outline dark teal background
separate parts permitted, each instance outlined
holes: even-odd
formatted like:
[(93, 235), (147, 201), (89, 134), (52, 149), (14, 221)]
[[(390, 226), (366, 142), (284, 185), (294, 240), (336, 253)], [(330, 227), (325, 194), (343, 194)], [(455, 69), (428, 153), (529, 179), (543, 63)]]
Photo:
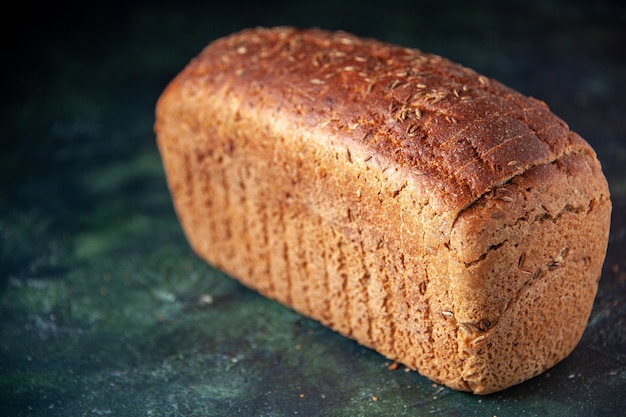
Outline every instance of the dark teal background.
[[(17, 11), (4, 11), (0, 155), (0, 415), (5, 416), (367, 416), (374, 415), (499, 416), (563, 416), (624, 415), (626, 382), (626, 8), (618, 2), (546, 1), (413, 1), (175, 2), (63, 2), (48, 6), (18, 5)], [(610, 185), (614, 207), (610, 245), (594, 309), (582, 341), (570, 357), (541, 376), (503, 392), (481, 397), (449, 390), (401, 367), (392, 372), (386, 359), (249, 290), (203, 263), (191, 253), (172, 209), (152, 130), (155, 102), (166, 84), (210, 41), (244, 27), (286, 25), (340, 29), (440, 54), (544, 101), (595, 147)]]

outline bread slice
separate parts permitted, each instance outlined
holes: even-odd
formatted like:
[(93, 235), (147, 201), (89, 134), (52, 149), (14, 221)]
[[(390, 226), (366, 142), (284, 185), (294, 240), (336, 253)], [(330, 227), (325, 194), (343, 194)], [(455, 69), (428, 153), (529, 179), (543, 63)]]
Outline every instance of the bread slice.
[(501, 390), (537, 375), (566, 357), (582, 337), (594, 299), (607, 246), (611, 207), (607, 184), (593, 149), (542, 103), (441, 57), (340, 32), (282, 27), (248, 29), (211, 43), (167, 87), (157, 104), (155, 130), (175, 208), (191, 246), (205, 260), (261, 293), (449, 387), (484, 394)]

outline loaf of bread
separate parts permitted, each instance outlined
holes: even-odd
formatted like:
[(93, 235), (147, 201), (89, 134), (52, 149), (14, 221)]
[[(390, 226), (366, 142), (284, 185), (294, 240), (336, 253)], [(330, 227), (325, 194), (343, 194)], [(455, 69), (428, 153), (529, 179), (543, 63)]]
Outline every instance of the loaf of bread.
[(607, 184), (593, 149), (540, 101), (523, 95), (494, 80), (438, 56), (341, 32), (281, 27), (248, 29), (210, 43), (167, 87), (157, 103), (155, 132), (174, 206), (190, 245), (202, 258), (253, 289), (448, 387), (486, 395), (534, 377), (566, 357), (580, 340), (592, 307), (608, 242), (611, 205)]

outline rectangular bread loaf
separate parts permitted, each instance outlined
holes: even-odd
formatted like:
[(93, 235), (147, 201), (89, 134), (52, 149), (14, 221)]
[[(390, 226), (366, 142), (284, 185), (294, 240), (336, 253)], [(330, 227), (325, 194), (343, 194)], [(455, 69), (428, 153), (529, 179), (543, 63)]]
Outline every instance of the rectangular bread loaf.
[(580, 340), (592, 307), (607, 246), (611, 208), (608, 187), (593, 149), (542, 103), (442, 57), (341, 32), (281, 27), (248, 29), (210, 43), (168, 86), (157, 103), (155, 130), (174, 206), (187, 238), (199, 256), (251, 288), (432, 379), (453, 388), (484, 394), (507, 388), (541, 373), (567, 356)]

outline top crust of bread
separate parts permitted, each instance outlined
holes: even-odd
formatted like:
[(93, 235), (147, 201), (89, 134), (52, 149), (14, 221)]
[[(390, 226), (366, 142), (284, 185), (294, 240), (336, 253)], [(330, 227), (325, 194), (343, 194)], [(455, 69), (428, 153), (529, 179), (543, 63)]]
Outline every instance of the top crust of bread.
[(366, 159), (373, 156), (387, 163), (392, 160), (397, 168), (436, 186), (432, 188), (433, 196), (444, 203), (447, 211), (458, 213), (488, 191), (535, 166), (553, 161), (565, 154), (586, 153), (595, 156), (592, 149), (541, 101), (525, 96), (491, 79), (439, 56), (358, 37), (344, 32), (330, 32), (313, 29), (284, 28), (250, 29), (216, 41), (195, 59), (186, 71), (186, 78), (202, 77), (203, 72), (215, 78), (203, 80), (206, 85), (221, 83), (223, 77), (228, 78), (229, 88), (247, 97), (242, 106), (251, 111), (254, 106), (294, 112), (301, 129), (319, 132), (330, 132), (341, 141), (358, 141), (367, 152)]
[(593, 149), (542, 103), (441, 57), (340, 32), (280, 27), (248, 29), (210, 43), (168, 86), (157, 103), (155, 129), (175, 207), (189, 241), (199, 255), (247, 285), (435, 380), (454, 388), (486, 395), (535, 376), (567, 356), (580, 339), (592, 306), (608, 240), (611, 206), (608, 187)]

